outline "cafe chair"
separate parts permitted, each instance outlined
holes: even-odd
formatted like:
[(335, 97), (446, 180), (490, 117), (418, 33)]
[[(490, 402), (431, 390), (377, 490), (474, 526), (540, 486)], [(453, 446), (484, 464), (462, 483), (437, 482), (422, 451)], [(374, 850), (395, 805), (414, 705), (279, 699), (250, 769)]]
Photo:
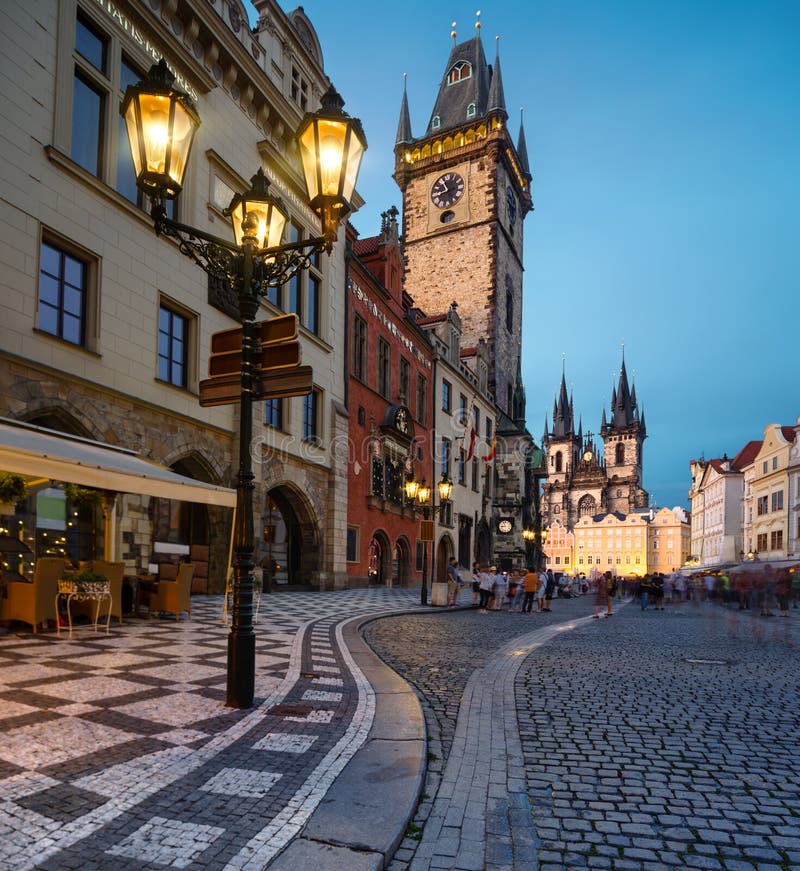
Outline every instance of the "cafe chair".
[(62, 558), (44, 557), (36, 562), (33, 582), (10, 582), (6, 585), (7, 595), (2, 601), (0, 612), (0, 619), (20, 621), (31, 625), (34, 633), (38, 632), (39, 625), (46, 621), (57, 621), (57, 616), (55, 600), (58, 589), (58, 582), (67, 568), (67, 561)]
[(95, 573), (106, 577), (110, 583), (111, 603), (111, 615), (117, 617), (120, 625), (123, 621), (122, 590), (125, 567), (125, 563), (121, 561), (117, 562), (103, 561), (94, 561), (92, 565), (92, 569)]
[(186, 612), (187, 619), (191, 619), (191, 585), (195, 567), (190, 562), (179, 565), (176, 581), (159, 580), (156, 590), (150, 595), (149, 612), (151, 617), (164, 613), (174, 614), (177, 623), (181, 613)]

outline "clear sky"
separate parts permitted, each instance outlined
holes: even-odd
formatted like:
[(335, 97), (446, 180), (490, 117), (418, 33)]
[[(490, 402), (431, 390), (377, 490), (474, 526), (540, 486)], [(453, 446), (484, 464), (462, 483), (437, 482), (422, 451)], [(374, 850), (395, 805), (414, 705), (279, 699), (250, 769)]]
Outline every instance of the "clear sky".
[(562, 360), (584, 430), (597, 432), (619, 371), (622, 349), (646, 418), (644, 484), (658, 506), (687, 505), (690, 458), (733, 455), (769, 423), (794, 424), (800, 412), (800, 302), (798, 298), (800, 171), (800, 2), (718, 0), (495, 0), (481, 4), (407, 1), (390, 9), (354, 0), (305, 0), (303, 7), (321, 39), (326, 71), (345, 99), (346, 110), (362, 119), (369, 145), (357, 187), (367, 204), (352, 220), (362, 236), (379, 232), (381, 212), (402, 200), (393, 179), (393, 150), (405, 72), (414, 136), (424, 134), (451, 46), (451, 22), (455, 20), (459, 43), (473, 35), (478, 7), (486, 56), (492, 62), (498, 35), (510, 129), (516, 138), (523, 106), (535, 209), (525, 220), (523, 364), (529, 430), (539, 442), (561, 378)]

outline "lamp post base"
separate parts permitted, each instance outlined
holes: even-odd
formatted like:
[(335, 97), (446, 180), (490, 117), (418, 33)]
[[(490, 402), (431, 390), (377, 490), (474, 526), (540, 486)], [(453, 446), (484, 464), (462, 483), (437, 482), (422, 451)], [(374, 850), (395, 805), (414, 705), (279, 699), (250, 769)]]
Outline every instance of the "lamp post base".
[(227, 680), (227, 691), (226, 706), (234, 708), (244, 709), (252, 707), (254, 698), (255, 635), (252, 631), (248, 633), (236, 633), (232, 632), (228, 635)]

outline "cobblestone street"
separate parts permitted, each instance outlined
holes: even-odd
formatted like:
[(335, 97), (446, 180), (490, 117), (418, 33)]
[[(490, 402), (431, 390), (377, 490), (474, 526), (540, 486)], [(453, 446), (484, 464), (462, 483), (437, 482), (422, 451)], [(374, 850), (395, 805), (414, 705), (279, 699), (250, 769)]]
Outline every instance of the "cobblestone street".
[[(612, 620), (579, 620), (592, 611), (590, 599), (554, 603), (554, 612), (526, 617), (465, 611), (440, 620), (426, 615), (393, 617), (371, 624), (365, 636), (372, 646), (422, 692), (430, 742), (426, 797), (390, 868), (539, 868), (543, 871), (578, 868), (641, 869), (688, 868), (776, 871), (800, 867), (800, 764), (797, 758), (800, 621), (795, 610), (789, 619), (751, 617), (714, 605), (685, 604), (662, 611), (641, 611), (636, 603), (618, 609)], [(446, 772), (455, 766), (448, 756), (460, 729), (459, 708), (472, 705), (465, 735), (478, 730), (485, 711), (475, 709), (470, 674), (516, 652), (507, 642), (548, 624), (562, 625), (572, 617), (579, 622), (524, 655), (508, 692), (515, 710), (505, 718), (518, 728), (520, 757), (510, 741), (504, 753), (511, 759), (502, 798), (493, 763), (493, 741), (483, 744), (473, 771), (449, 782)], [(487, 827), (481, 850), (466, 840), (478, 823)], [(484, 808), (477, 806), (475, 786), (489, 776)], [(439, 848), (425, 836), (432, 821), (438, 832)], [(465, 813), (455, 815), (460, 792)], [(443, 782), (447, 796), (436, 795)]]

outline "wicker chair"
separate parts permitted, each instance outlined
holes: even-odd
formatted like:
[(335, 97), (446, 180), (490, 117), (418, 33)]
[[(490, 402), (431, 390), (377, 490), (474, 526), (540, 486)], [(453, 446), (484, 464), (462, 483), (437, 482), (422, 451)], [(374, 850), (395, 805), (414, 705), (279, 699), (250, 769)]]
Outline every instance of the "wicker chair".
[(190, 596), (192, 579), (194, 574), (194, 565), (190, 563), (180, 564), (176, 580), (172, 581), (159, 580), (156, 591), (151, 594), (149, 606), (149, 612), (151, 617), (164, 613), (173, 614), (178, 622), (181, 613), (187, 612), (187, 619), (191, 619), (191, 600)]
[(58, 581), (66, 571), (67, 563), (63, 558), (46, 557), (37, 559), (33, 582), (8, 582), (7, 587), (7, 597), (2, 600), (2, 609), (0, 615), (3, 620), (14, 620), (30, 624), (35, 634), (40, 624), (46, 621), (57, 619), (55, 599), (58, 588)]

